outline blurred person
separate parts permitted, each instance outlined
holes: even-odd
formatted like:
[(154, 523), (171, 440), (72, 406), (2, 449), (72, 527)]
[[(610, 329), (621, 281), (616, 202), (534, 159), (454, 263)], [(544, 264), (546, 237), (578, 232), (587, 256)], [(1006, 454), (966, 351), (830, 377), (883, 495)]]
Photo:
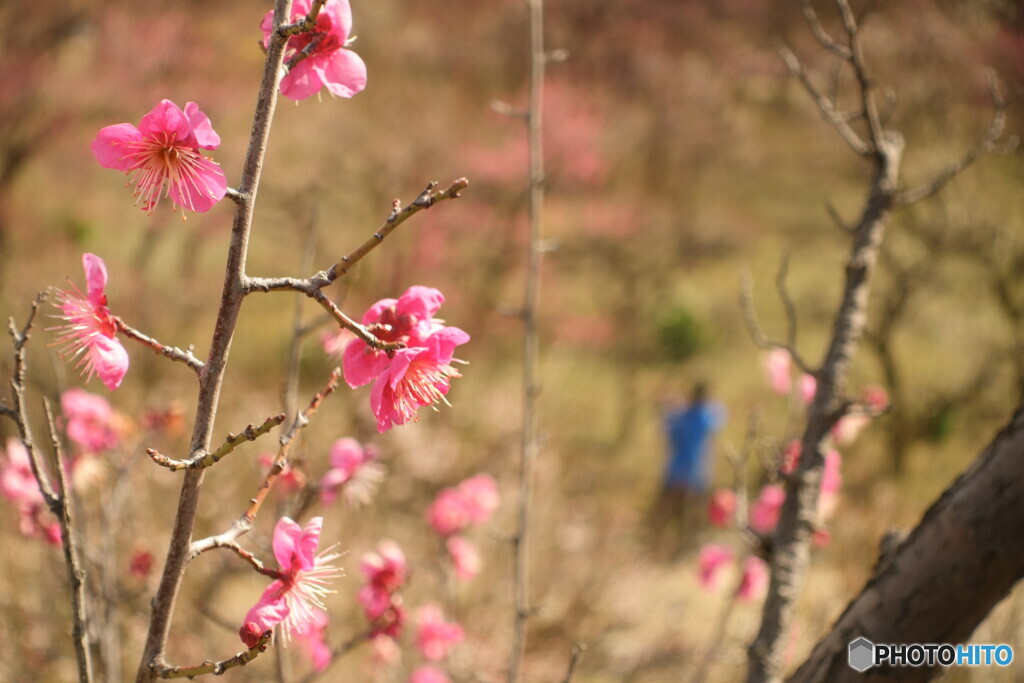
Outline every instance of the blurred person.
[(696, 520), (690, 519), (694, 510), (703, 510), (710, 479), (712, 437), (723, 425), (726, 419), (726, 411), (721, 404), (709, 401), (707, 385), (699, 381), (693, 388), (690, 402), (663, 409), (663, 419), (669, 450), (659, 498), (654, 508), (653, 522), (657, 545), (662, 552), (675, 557), (682, 551), (687, 529)]

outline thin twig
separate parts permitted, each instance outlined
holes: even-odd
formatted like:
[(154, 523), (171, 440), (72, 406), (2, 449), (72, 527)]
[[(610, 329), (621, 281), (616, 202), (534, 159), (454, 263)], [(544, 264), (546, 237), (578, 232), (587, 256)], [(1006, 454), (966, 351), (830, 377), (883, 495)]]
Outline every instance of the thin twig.
[(44, 398), (43, 404), (54, 454), (56, 477), (58, 485), (58, 498), (52, 501), (50, 508), (58, 520), (61, 531), (61, 538), (72, 596), (73, 619), (72, 636), (76, 653), (80, 683), (89, 683), (93, 680), (91, 658), (88, 640), (88, 617), (86, 605), (85, 586), (86, 573), (82, 567), (74, 534), (72, 504), (70, 499), (71, 491), (67, 481), (61, 447), (49, 401)]
[(571, 683), (575, 675), (577, 668), (581, 662), (586, 648), (584, 644), (580, 643), (573, 646), (567, 671), (562, 683)]
[(183, 460), (177, 460), (171, 459), (161, 454), (154, 449), (149, 448), (145, 451), (155, 463), (172, 471), (179, 471), (185, 469), (202, 469), (214, 465), (235, 449), (239, 445), (246, 441), (254, 441), (285, 421), (286, 415), (283, 413), (269, 417), (257, 427), (251, 424), (247, 425), (241, 434), (228, 433), (225, 443), (216, 450), (210, 453), (199, 453), (194, 457)]
[[(755, 307), (753, 303), (753, 289), (752, 278), (748, 270), (741, 272), (740, 305), (745, 324), (752, 339), (757, 347), (763, 350), (781, 349), (786, 351), (790, 356), (795, 364), (804, 372), (813, 375), (815, 371), (803, 359), (797, 351), (793, 343), (785, 343), (770, 339), (764, 331), (758, 319)], [(795, 311), (783, 284), (780, 284), (780, 294), (787, 309), (787, 316), (790, 316), (788, 337), (795, 343), (796, 334)], [(785, 272), (783, 265), (776, 279), (777, 284), (784, 282)]]
[(154, 675), (162, 679), (193, 678), (205, 674), (221, 675), (230, 669), (246, 665), (266, 650), (273, 633), (274, 632), (268, 629), (252, 647), (230, 658), (217, 662), (207, 661), (197, 665), (187, 666), (171, 666), (161, 661), (157, 661), (150, 668)]
[(194, 370), (198, 376), (205, 364), (193, 354), (192, 349), (185, 350), (175, 347), (166, 346), (155, 339), (133, 328), (123, 321), (120, 317), (112, 316), (118, 331), (127, 337), (142, 344), (155, 352), (175, 361), (182, 362)]

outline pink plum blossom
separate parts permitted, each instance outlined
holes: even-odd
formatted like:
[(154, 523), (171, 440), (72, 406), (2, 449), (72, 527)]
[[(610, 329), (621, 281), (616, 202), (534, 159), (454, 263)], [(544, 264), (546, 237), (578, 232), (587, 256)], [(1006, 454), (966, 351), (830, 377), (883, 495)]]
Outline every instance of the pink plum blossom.
[(764, 353), (762, 360), (762, 366), (766, 377), (773, 392), (783, 396), (789, 394), (792, 386), (792, 381), (790, 372), (791, 362), (790, 353), (784, 349), (777, 348)]
[(316, 620), (315, 608), (324, 609), (323, 599), (330, 591), (327, 587), (328, 582), (341, 575), (341, 571), (331, 563), (341, 555), (328, 549), (317, 555), (323, 521), (322, 517), (314, 517), (303, 528), (289, 518), (283, 517), (277, 523), (273, 537), (273, 551), (279, 565), (278, 578), (269, 585), (253, 608), (247, 613), (239, 633), (242, 641), (252, 648), (264, 632), (280, 624), (282, 637), (287, 644), (292, 635), (305, 632)]
[(118, 441), (118, 434), (113, 425), (114, 412), (109, 402), (102, 397), (78, 388), (72, 388), (61, 394), (61, 405), (66, 424), (65, 430), (69, 439), (76, 444), (86, 453), (96, 453), (114, 448)]
[(838, 503), (838, 494), (842, 484), (841, 466), (842, 462), (841, 454), (833, 450), (826, 453), (824, 463), (818, 502), (818, 514), (821, 519), (825, 519), (831, 515)]
[(385, 539), (378, 544), (377, 552), (368, 552), (361, 558), (360, 569), (367, 581), (357, 594), (357, 600), (363, 606), (367, 619), (372, 622), (376, 622), (395, 606), (395, 592), (405, 583), (407, 571), (406, 559), (400, 547), (393, 541)]
[(735, 514), (737, 502), (735, 493), (732, 489), (720, 488), (713, 492), (708, 505), (708, 515), (711, 525), (717, 527), (724, 527), (729, 525)]
[(107, 306), (105, 291), (107, 280), (107, 270), (104, 262), (100, 257), (86, 252), (81, 259), (86, 277), (87, 291), (84, 295), (74, 284), (71, 290), (58, 290), (55, 304), (61, 311), (62, 324), (50, 329), (59, 331), (55, 343), (64, 345), (60, 355), (65, 358), (80, 357), (75, 367), (81, 368), (88, 381), (95, 375), (112, 391), (119, 387), (127, 371), (129, 363), (128, 354), (116, 338), (117, 325)]
[(474, 545), (461, 536), (450, 536), (446, 542), (446, 547), (453, 560), (456, 577), (461, 580), (468, 580), (474, 577), (479, 572), (481, 564), (480, 556)]
[(409, 683), (452, 683), (447, 675), (438, 668), (429, 665), (419, 667), (412, 672), (409, 679)]
[[(312, 31), (288, 38), (285, 55), (285, 63), (292, 65), (280, 83), (281, 94), (291, 99), (303, 100), (317, 93), (323, 86), (333, 95), (349, 98), (365, 88), (367, 77), (366, 65), (357, 54), (346, 47), (349, 42), (352, 25), (352, 15), (349, 0), (329, 0), (318, 15), (316, 26)], [(301, 20), (310, 12), (311, 0), (294, 0), (289, 20), (294, 23)], [(272, 9), (261, 23), (265, 46), (269, 46), (274, 27)]]
[(766, 563), (758, 557), (751, 555), (744, 560), (740, 585), (737, 591), (737, 597), (743, 601), (749, 601), (760, 598), (765, 594), (768, 583), (768, 569)]
[(328, 623), (328, 616), (326, 612), (319, 610), (314, 610), (312, 620), (304, 630), (295, 634), (296, 638), (302, 645), (309, 655), (314, 672), (323, 672), (331, 662), (333, 658), (330, 646), (326, 641), (326, 630)]
[(129, 563), (129, 572), (135, 579), (144, 580), (149, 576), (153, 568), (155, 559), (152, 553), (146, 550), (138, 549), (132, 553)]
[(220, 138), (213, 129), (209, 119), (194, 102), (188, 102), (183, 110), (165, 98), (142, 118), (138, 127), (125, 123), (104, 127), (91, 144), (92, 152), (101, 166), (133, 174), (134, 194), (143, 209), (151, 214), (163, 195), (181, 209), (202, 213), (207, 211), (226, 194), (226, 178), (219, 165), (200, 153), (200, 149), (215, 150), (220, 144)]
[(701, 548), (698, 558), (698, 569), (700, 582), (703, 587), (709, 589), (716, 585), (719, 572), (723, 567), (733, 561), (734, 553), (730, 548), (717, 544), (707, 544)]
[(324, 350), (328, 355), (341, 357), (346, 347), (355, 337), (354, 333), (344, 328), (339, 328), (334, 331), (326, 331), (320, 336), (321, 344)]
[(780, 465), (780, 471), (784, 474), (790, 474), (796, 469), (802, 449), (802, 443), (798, 440), (794, 439), (789, 442), (783, 452), (782, 456), (782, 461)]
[(464, 632), (461, 626), (453, 622), (445, 622), (441, 606), (433, 602), (420, 608), (417, 613), (417, 618), (419, 625), (416, 638), (417, 647), (424, 658), (430, 661), (441, 661), (447, 656), (450, 649), (464, 639)]
[(759, 533), (770, 533), (778, 523), (782, 506), (786, 496), (784, 489), (780, 486), (771, 484), (763, 487), (757, 499), (752, 504), (750, 508), (750, 528)]
[(372, 658), (375, 663), (387, 666), (397, 663), (401, 657), (401, 651), (399, 646), (393, 638), (383, 634), (377, 634), (371, 640)]
[(346, 382), (353, 388), (373, 382), (370, 401), (381, 433), (412, 420), (420, 407), (446, 402), (451, 379), (461, 376), (451, 364), (460, 361), (453, 358), (455, 348), (469, 341), (469, 336), (459, 328), (447, 327), (432, 317), (444, 301), (443, 295), (434, 288), (415, 286), (409, 288), (398, 300), (386, 299), (376, 302), (363, 317), (362, 322), (380, 341), (406, 344), (404, 348), (387, 352), (375, 349), (361, 339), (351, 340), (343, 352), (343, 365)]
[(344, 438), (335, 441), (332, 445), (329, 456), (331, 467), (320, 480), (321, 501), (326, 505), (330, 504), (337, 498), (338, 492), (344, 487), (345, 498), (351, 505), (364, 505), (370, 502), (385, 474), (382, 466), (376, 462), (377, 450), (372, 446), (362, 446), (354, 438)]

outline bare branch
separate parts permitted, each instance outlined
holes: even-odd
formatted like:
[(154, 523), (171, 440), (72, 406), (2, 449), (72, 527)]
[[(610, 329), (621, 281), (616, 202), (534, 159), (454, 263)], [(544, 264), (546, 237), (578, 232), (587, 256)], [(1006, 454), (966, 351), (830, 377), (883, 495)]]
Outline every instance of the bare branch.
[(201, 469), (214, 465), (245, 441), (254, 441), (285, 421), (286, 415), (282, 413), (268, 418), (256, 428), (251, 423), (238, 435), (231, 433), (227, 435), (225, 443), (216, 450), (210, 453), (200, 452), (190, 459), (180, 460), (171, 459), (150, 448), (145, 451), (155, 463), (172, 471), (178, 471), (186, 469)]
[(847, 0), (836, 0), (836, 4), (840, 12), (849, 42), (849, 60), (858, 81), (862, 105), (870, 132), (873, 151), (877, 151), (883, 143), (883, 130), (880, 122), (876, 103), (872, 93), (873, 85), (867, 73), (861, 45), (859, 32), (855, 16)]
[(851, 148), (859, 155), (866, 156), (872, 152), (871, 147), (861, 139), (837, 109), (833, 101), (826, 97), (811, 80), (805, 68), (798, 58), (781, 40), (777, 45), (777, 49), (784, 61), (791, 74), (797, 78), (814, 100), (822, 114), (836, 129)]
[(282, 25), (278, 27), (276, 33), (279, 40), (284, 40), (292, 36), (310, 32), (316, 27), (319, 14), (327, 0), (313, 0), (310, 10), (302, 20), (291, 24)]
[(994, 153), (1007, 153), (1016, 147), (1018, 140), (1014, 135), (1002, 147), (996, 144), (1003, 133), (1005, 127), (1008, 104), (1001, 93), (998, 82), (994, 74), (989, 72), (988, 76), (990, 93), (993, 103), (993, 117), (983, 138), (960, 159), (941, 171), (931, 180), (916, 188), (899, 193), (896, 198), (896, 205), (906, 206), (936, 195), (950, 181), (984, 155)]
[(846, 61), (852, 57), (849, 48), (831, 38), (820, 22), (809, 0), (802, 0), (801, 3), (803, 14), (813, 34), (820, 44), (841, 59)]
[(223, 535), (206, 538), (202, 542), (194, 543), (190, 555), (190, 561), (207, 551), (215, 549), (225, 549), (230, 550), (251, 565), (258, 573), (276, 580), (281, 577), (280, 571), (266, 568), (264, 564), (250, 552), (241, 547), (236, 541)]
[(769, 338), (764, 331), (759, 322), (753, 302), (753, 288), (751, 276), (746, 270), (741, 275), (741, 282), (740, 305), (746, 326), (751, 337), (757, 347), (764, 350), (782, 349), (789, 353), (794, 363), (804, 372), (812, 375), (816, 372), (804, 361), (793, 345), (796, 337), (795, 309), (786, 292), (784, 285), (780, 284), (780, 277), (784, 282), (785, 270), (782, 266), (776, 280), (780, 287), (780, 294), (787, 309), (787, 316), (791, 316), (790, 320), (788, 336), (792, 341), (788, 343), (776, 341)]
[(561, 683), (571, 683), (575, 675), (578, 666), (582, 660), (584, 653), (586, 649), (586, 645), (580, 643), (573, 646), (567, 672)]
[(161, 661), (153, 663), (150, 668), (154, 675), (162, 679), (193, 678), (205, 674), (221, 675), (230, 669), (246, 665), (266, 650), (273, 633), (274, 632), (268, 629), (252, 647), (230, 658), (217, 662), (207, 661), (197, 665), (173, 667)]
[(71, 488), (68, 484), (63, 463), (62, 450), (50, 404), (45, 398), (43, 404), (55, 459), (59, 497), (48, 502), (60, 525), (62, 546), (72, 594), (73, 619), (72, 636), (76, 653), (80, 683), (89, 683), (93, 680), (91, 658), (88, 640), (88, 617), (86, 607), (85, 584), (86, 573), (82, 567), (74, 534), (72, 506), (70, 499)]
[(205, 364), (194, 355), (192, 349), (184, 350), (174, 347), (167, 346), (135, 329), (130, 326), (117, 316), (111, 316), (119, 332), (158, 353), (172, 360), (184, 363), (194, 370), (198, 376)]

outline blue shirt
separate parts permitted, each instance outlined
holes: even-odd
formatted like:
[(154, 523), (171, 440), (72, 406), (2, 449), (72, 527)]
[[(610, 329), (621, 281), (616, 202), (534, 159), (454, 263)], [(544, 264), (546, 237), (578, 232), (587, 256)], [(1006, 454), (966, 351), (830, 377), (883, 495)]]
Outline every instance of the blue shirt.
[(674, 488), (684, 488), (691, 491), (702, 492), (708, 488), (708, 447), (712, 433), (718, 430), (725, 421), (725, 411), (719, 404), (699, 403), (668, 413), (665, 418), (665, 423), (671, 454), (665, 475), (665, 485)]

